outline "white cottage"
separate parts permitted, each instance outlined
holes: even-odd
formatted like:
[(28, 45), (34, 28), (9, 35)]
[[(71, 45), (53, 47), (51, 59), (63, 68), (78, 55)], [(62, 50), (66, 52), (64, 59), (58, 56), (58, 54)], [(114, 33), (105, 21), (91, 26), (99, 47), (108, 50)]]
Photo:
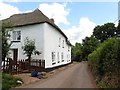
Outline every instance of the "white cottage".
[(56, 25), (55, 24), (53, 19), (50, 19), (43, 14), (39, 9), (36, 9), (35, 11), (28, 13), (17, 14), (13, 15), (10, 17), (2, 21), (5, 22), (11, 22), (14, 27), (12, 32), (11, 33), (11, 39), (12, 43), (11, 48), (11, 53), (10, 55), (12, 59), (17, 61), (18, 60), (22, 59), (26, 59), (26, 55), (24, 55), (22, 48), (23, 44), (24, 46), (24, 41), (26, 37), (29, 37), (30, 39), (34, 39), (37, 50), (41, 52), (41, 54), (39, 55), (32, 55), (32, 58), (35, 59), (44, 59), (45, 61), (45, 68), (50, 68), (61, 65), (70, 63), (71, 61), (71, 45), (69, 41), (68, 40), (67, 36), (62, 32), (60, 28)]

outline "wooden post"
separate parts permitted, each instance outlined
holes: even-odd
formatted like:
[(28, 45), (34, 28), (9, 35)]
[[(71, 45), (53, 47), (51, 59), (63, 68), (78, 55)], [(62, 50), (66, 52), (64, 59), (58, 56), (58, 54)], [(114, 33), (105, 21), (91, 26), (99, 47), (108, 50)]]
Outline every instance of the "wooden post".
[(29, 73), (31, 68), (31, 67), (30, 63), (31, 65), (31, 59), (30, 57), (28, 61), (29, 65)]
[(11, 58), (9, 58), (9, 73), (13, 74), (12, 73), (12, 63), (13, 63)]
[(39, 60), (39, 69), (41, 72), (41, 60)]

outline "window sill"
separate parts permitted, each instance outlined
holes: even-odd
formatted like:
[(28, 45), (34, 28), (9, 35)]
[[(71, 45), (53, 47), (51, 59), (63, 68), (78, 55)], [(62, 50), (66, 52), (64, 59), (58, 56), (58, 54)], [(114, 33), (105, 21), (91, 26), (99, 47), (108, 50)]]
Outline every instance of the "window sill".
[(22, 42), (20, 41), (10, 41), (13, 42)]
[(61, 61), (64, 62), (64, 60)]
[(51, 64), (53, 65), (57, 63), (55, 62), (53, 63)]

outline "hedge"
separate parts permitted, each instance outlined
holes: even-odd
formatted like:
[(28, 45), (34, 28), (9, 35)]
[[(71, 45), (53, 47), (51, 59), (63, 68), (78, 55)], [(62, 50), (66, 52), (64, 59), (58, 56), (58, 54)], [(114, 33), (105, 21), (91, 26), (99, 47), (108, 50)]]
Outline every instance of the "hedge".
[(108, 88), (115, 87), (120, 87), (120, 40), (119, 40), (115, 38), (110, 38), (100, 45), (100, 47), (99, 47), (92, 53), (88, 56), (88, 62), (93, 72), (96, 76), (97, 81), (99, 86), (102, 87), (110, 87)]

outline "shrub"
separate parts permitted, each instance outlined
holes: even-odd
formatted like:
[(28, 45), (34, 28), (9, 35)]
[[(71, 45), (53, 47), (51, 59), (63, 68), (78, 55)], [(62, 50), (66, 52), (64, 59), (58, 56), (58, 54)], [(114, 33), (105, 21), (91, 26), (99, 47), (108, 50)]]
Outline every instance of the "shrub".
[[(120, 86), (120, 76), (119, 78), (120, 70), (120, 40), (114, 38), (110, 38), (100, 45), (100, 47), (99, 47), (92, 53), (88, 56), (88, 60), (90, 67), (91, 65), (92, 70), (95, 74), (96, 75), (97, 75), (98, 82), (102, 82), (103, 83), (104, 81), (105, 85), (108, 85), (105, 87), (120, 87), (119, 84)], [(106, 84), (107, 83), (109, 84)]]

